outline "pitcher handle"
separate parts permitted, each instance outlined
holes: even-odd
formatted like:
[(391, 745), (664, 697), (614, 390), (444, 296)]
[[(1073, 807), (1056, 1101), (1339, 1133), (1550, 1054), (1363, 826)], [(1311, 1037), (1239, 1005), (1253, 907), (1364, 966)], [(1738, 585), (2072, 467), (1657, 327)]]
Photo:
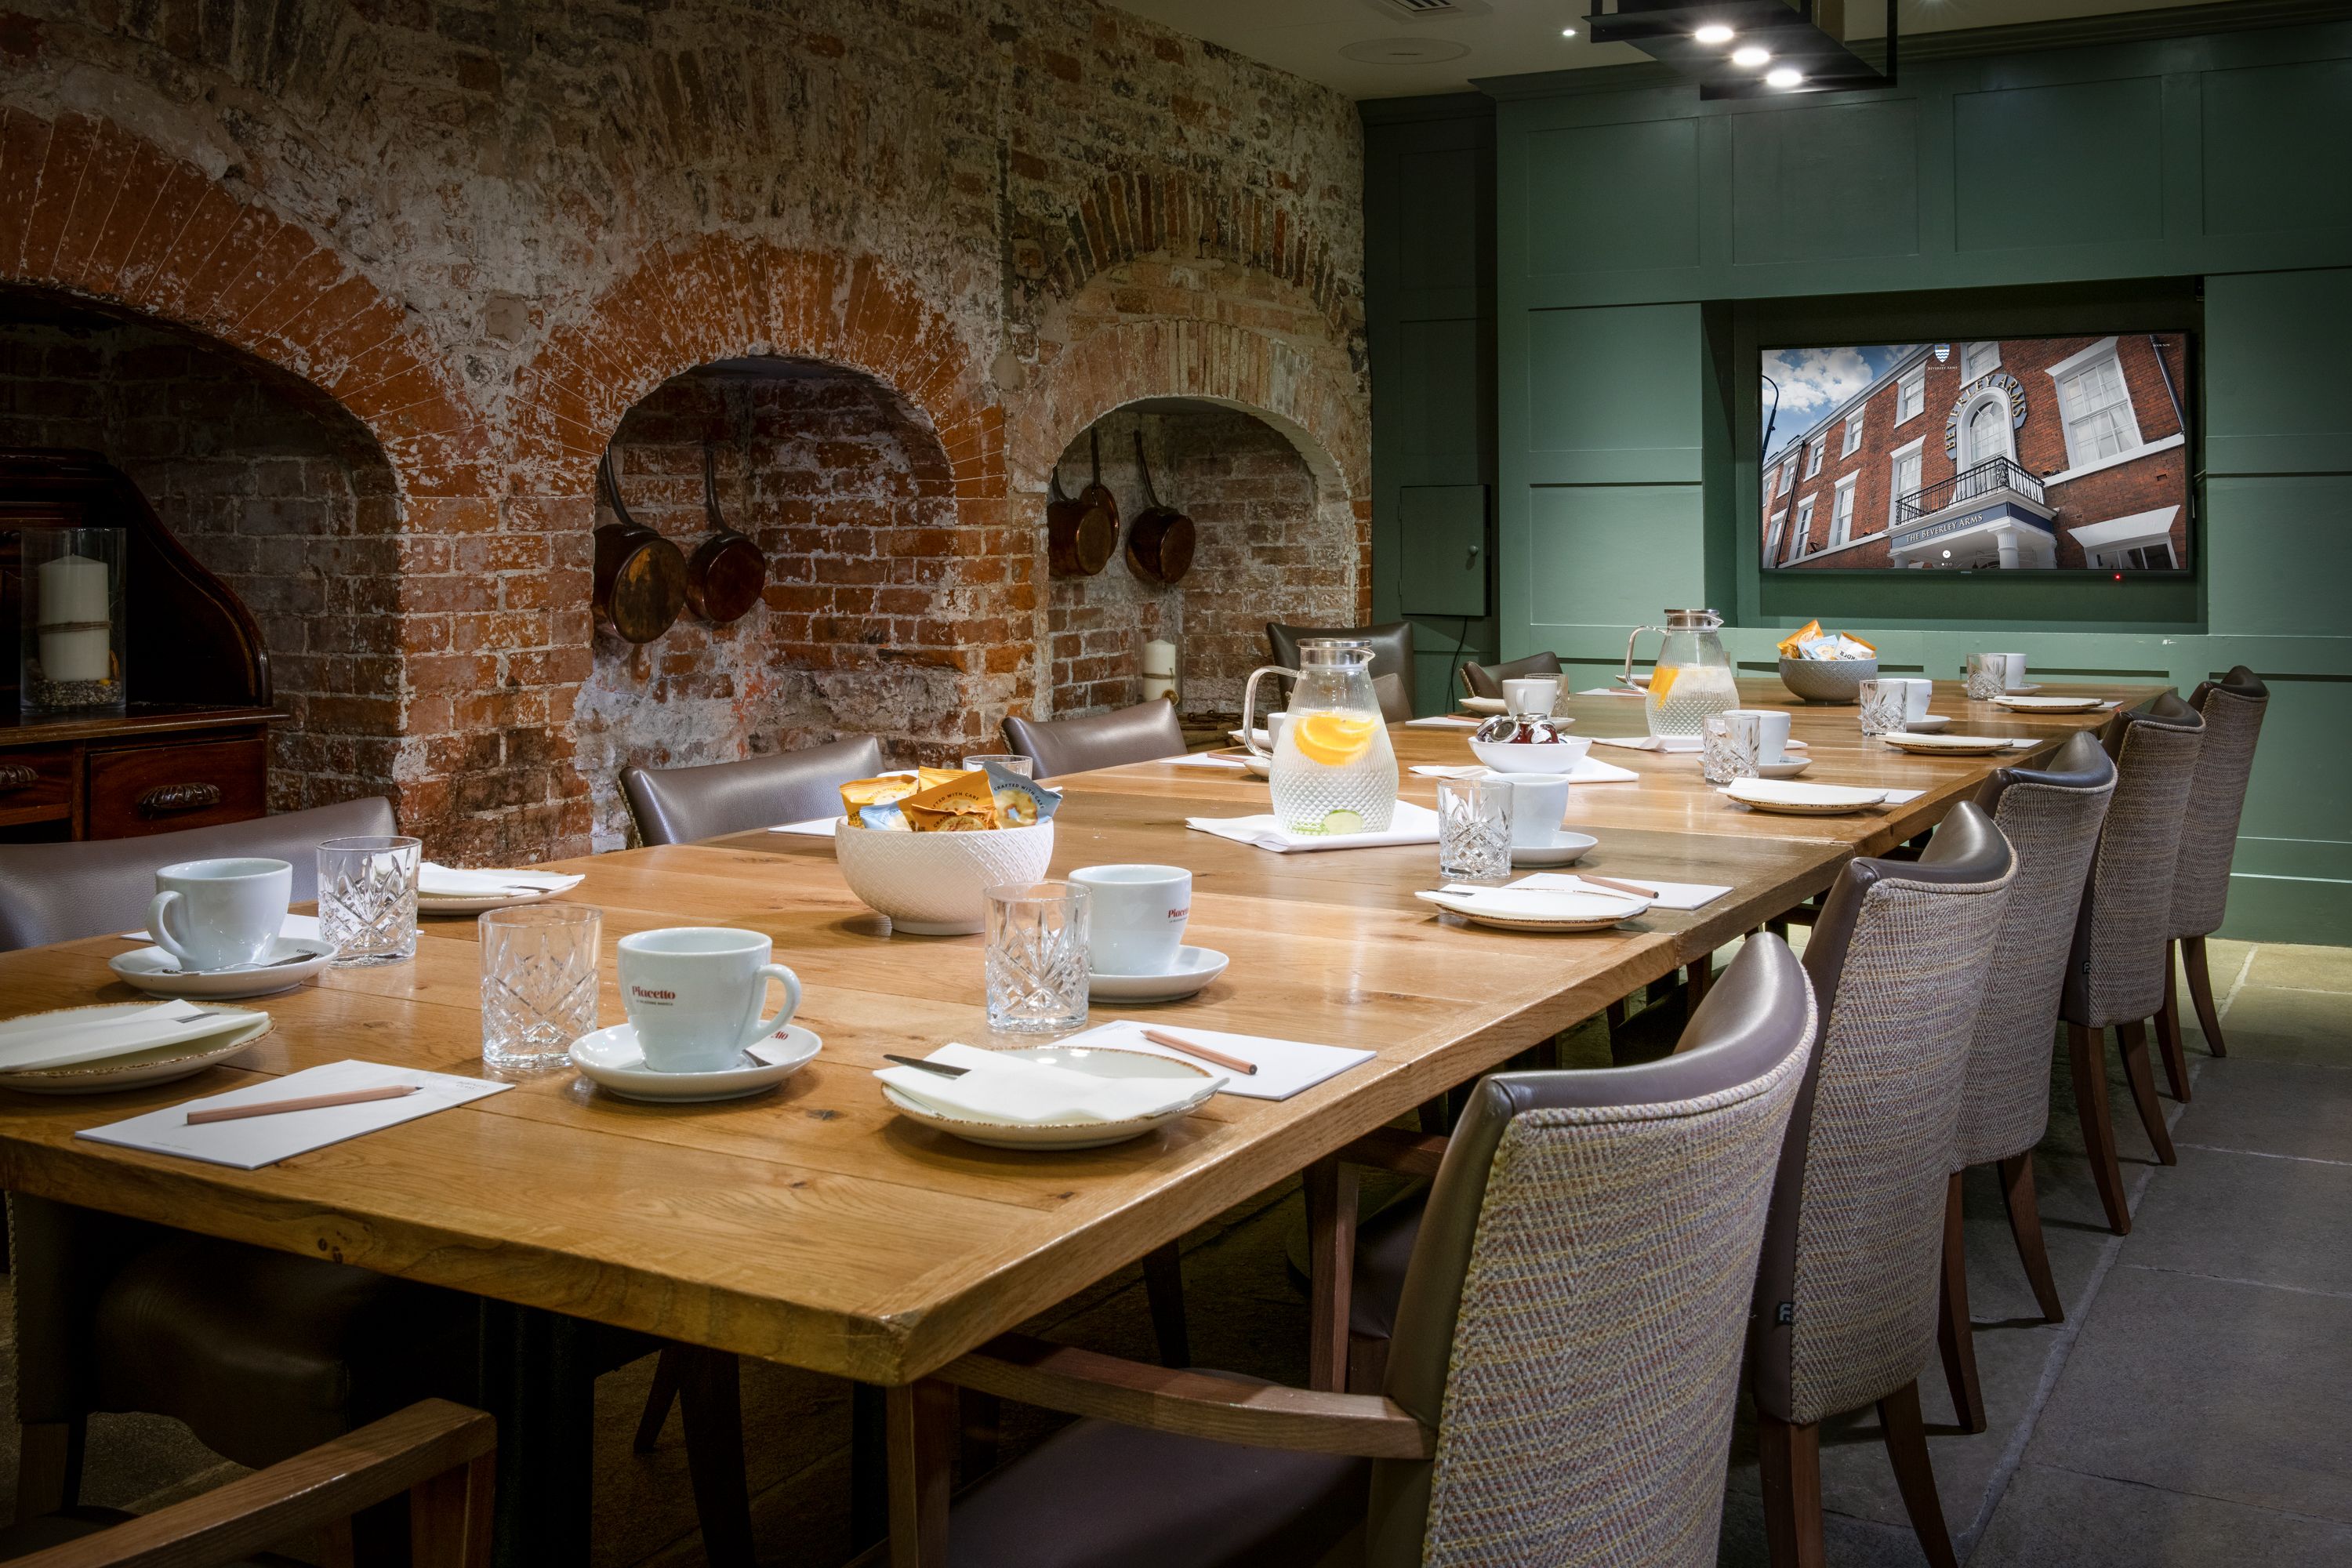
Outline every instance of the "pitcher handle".
[(1283, 666), (1267, 666), (1253, 671), (1245, 683), (1244, 709), (1242, 712), (1241, 731), (1244, 744), (1253, 755), (1263, 758), (1270, 757), (1270, 753), (1258, 746), (1255, 739), (1254, 709), (1255, 690), (1260, 678), (1271, 675), (1296, 679), (1301, 672)]
[(1621, 672), (1620, 680), (1621, 685), (1638, 690), (1643, 689), (1633, 679), (1632, 672), (1636, 643), (1641, 634), (1650, 631), (1664, 632), (1665, 627), (1651, 626), (1636, 626), (1629, 634), (1623, 667)]

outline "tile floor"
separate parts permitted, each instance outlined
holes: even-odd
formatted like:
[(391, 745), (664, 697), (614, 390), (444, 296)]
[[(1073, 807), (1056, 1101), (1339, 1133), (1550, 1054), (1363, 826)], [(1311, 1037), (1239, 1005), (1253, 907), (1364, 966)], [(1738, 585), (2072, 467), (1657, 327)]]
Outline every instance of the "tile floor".
[[(1972, 1300), (1990, 1431), (1958, 1434), (1938, 1366), (1921, 1376), (1940, 1492), (1962, 1559), (1975, 1568), (2147, 1568), (2232, 1562), (2291, 1568), (2352, 1563), (2352, 949), (2211, 943), (2230, 1057), (2213, 1059), (2191, 1024), (2192, 1102), (2166, 1102), (2180, 1164), (2157, 1167), (2123, 1095), (2114, 1104), (2136, 1220), (2129, 1238), (2105, 1232), (2060, 1073), (2050, 1135), (2037, 1155), (2048, 1244), (2068, 1315), (2063, 1325), (2042, 1323), (2016, 1265), (1997, 1191), (1972, 1178), (1967, 1193)], [(837, 1384), (757, 1365), (746, 1371), (745, 1413), (761, 1555), (777, 1564), (829, 1565), (847, 1556), (847, 1405)], [(1267, 1194), (1187, 1242), (1186, 1272), (1198, 1362), (1299, 1382), (1306, 1352), (1302, 1300), (1283, 1259), (1299, 1214), (1296, 1186)], [(605, 1378), (599, 1399), (597, 1568), (700, 1563), (676, 1419), (654, 1455), (631, 1455), (627, 1439), (651, 1370), (647, 1361)], [(1832, 1568), (1922, 1563), (1871, 1421), (1864, 1416), (1825, 1434), (1825, 1494)], [(168, 1421), (117, 1416), (93, 1423), (85, 1497), (92, 1502), (149, 1509), (236, 1474)], [(1152, 1343), (1133, 1272), (1106, 1281), (1036, 1326), (1055, 1337), (1148, 1359)], [(1727, 1498), (1721, 1563), (1765, 1563), (1745, 1420)], [(1573, 1060), (1606, 1061), (1606, 1039), (1591, 1028), (1570, 1039)], [(0, 1489), (14, 1482), (13, 1429), (0, 1422)], [(1014, 1414), (1012, 1445), (1035, 1439), (1046, 1424)], [(0, 1352), (0, 1377), (13, 1384), (13, 1351)]]

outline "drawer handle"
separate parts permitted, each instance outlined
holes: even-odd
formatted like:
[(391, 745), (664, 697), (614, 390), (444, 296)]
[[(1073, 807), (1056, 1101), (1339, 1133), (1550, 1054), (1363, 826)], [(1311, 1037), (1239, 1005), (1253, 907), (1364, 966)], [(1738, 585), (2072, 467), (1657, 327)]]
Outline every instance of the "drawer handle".
[(36, 769), (25, 763), (0, 763), (0, 791), (16, 791), (29, 787), (38, 782), (39, 775)]
[(218, 785), (208, 783), (192, 783), (158, 786), (141, 795), (136, 804), (139, 810), (146, 815), (158, 816), (205, 809), (219, 805), (224, 794)]

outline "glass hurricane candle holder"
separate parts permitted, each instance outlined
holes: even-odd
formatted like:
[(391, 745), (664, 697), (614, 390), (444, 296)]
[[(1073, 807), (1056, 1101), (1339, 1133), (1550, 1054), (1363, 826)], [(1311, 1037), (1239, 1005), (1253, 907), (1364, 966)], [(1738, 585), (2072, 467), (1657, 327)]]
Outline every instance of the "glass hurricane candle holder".
[(121, 710), (125, 703), (123, 584), (125, 531), (118, 528), (29, 528), (20, 531), (20, 709), (28, 713)]

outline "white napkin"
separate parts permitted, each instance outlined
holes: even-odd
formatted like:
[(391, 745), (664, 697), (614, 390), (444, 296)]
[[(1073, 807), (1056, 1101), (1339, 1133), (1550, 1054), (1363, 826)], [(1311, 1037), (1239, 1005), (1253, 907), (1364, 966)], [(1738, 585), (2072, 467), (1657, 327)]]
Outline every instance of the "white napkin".
[[(1164, 1030), (1256, 1065), (1256, 1074), (1225, 1073), (1219, 1093), (1271, 1100), (1283, 1100), (1373, 1058), (1373, 1051), (1171, 1025)], [(1135, 1050), (1214, 1069), (1214, 1066), (1144, 1038), (1140, 1024), (1118, 1020), (1058, 1040), (1060, 1047), (1096, 1046)]]
[[(510, 1084), (346, 1059), (78, 1132), (79, 1138), (249, 1170), (506, 1090)], [(190, 1110), (279, 1100), (407, 1083), (419, 1085), (419, 1092), (399, 1098), (194, 1125), (185, 1122)]]
[(499, 896), (520, 889), (564, 891), (584, 880), (582, 875), (517, 869), (486, 868), (456, 868), (427, 861), (419, 864), (418, 892), (425, 896), (463, 898)]
[(1620, 686), (1576, 690), (1572, 696), (1599, 697), (1617, 697), (1640, 698), (1645, 694), (1639, 689)]
[(1189, 767), (1246, 771), (1248, 765), (1242, 759), (1208, 753), (1196, 753), (1167, 760), (1173, 765)]
[[(1681, 910), (1696, 910), (1733, 890), (1728, 885), (1688, 884), (1666, 881), (1629, 872), (1614, 879), (1654, 889), (1653, 907)], [(1539, 890), (1580, 891), (1623, 897), (1622, 890), (1591, 883), (1572, 873), (1537, 873), (1507, 884), (1510, 888)]]
[(1896, 790), (1892, 789), (1885, 792), (1883, 804), (1895, 805), (1906, 804), (1917, 798), (1926, 792), (1920, 789)]
[(840, 819), (836, 816), (769, 827), (770, 832), (828, 837), (835, 837)]
[(952, 1042), (930, 1053), (925, 1059), (970, 1069), (955, 1079), (901, 1065), (877, 1070), (876, 1077), (910, 1099), (942, 1114), (1013, 1125), (1124, 1121), (1156, 1115), (1199, 1098), (1204, 1086), (1223, 1079), (1213, 1068), (1211, 1079), (1108, 1079)]
[[(1638, 782), (1641, 775), (1635, 772), (1601, 762), (1588, 755), (1580, 759), (1567, 775), (1573, 783), (1602, 783)], [(1413, 764), (1409, 771), (1420, 776), (1462, 780), (1488, 776), (1493, 771), (1481, 764), (1452, 766), (1434, 764)]]
[(1412, 845), (1435, 845), (1439, 840), (1439, 820), (1435, 811), (1402, 799), (1395, 804), (1390, 827), (1383, 831), (1351, 834), (1302, 835), (1285, 829), (1272, 813), (1231, 818), (1187, 817), (1188, 827), (1279, 853)]
[(1405, 721), (1406, 728), (1475, 729), (1486, 721), (1483, 719), (1447, 716), (1431, 716)]
[[(0, 1070), (12, 1071), (71, 1065), (208, 1037), (247, 1025), (264, 1015), (231, 1010), (210, 1010), (179, 1000), (104, 1020), (74, 1012), (38, 1014), (0, 1022)], [(194, 1022), (178, 1022), (196, 1015)]]
[[(318, 918), (314, 915), (289, 914), (282, 922), (279, 934), (284, 940), (316, 942), (321, 940)], [(153, 934), (142, 928), (118, 933), (121, 939), (136, 941), (144, 944), (153, 944)]]

